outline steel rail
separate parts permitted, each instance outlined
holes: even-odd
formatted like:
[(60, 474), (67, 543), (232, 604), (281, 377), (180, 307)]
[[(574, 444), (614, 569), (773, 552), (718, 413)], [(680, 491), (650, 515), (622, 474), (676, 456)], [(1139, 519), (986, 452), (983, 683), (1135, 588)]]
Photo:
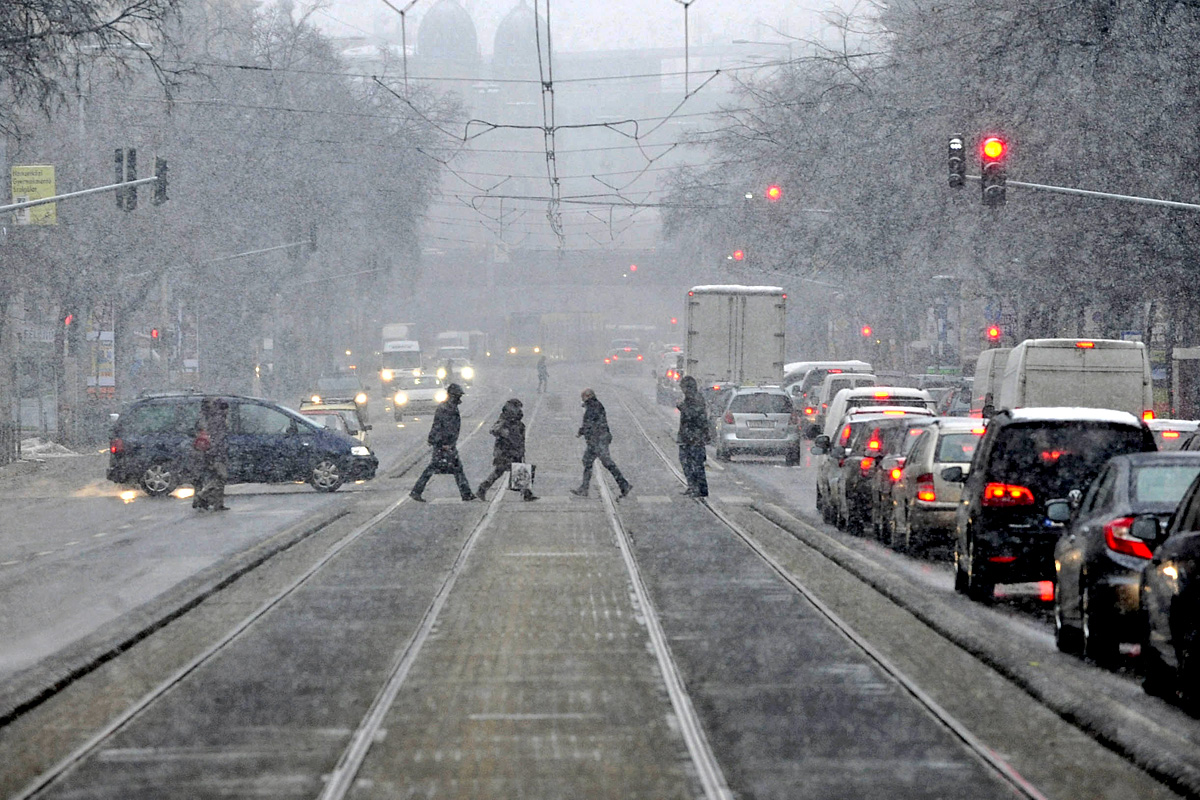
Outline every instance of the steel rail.
[[(423, 647), (433, 630), (444, 607), (477, 543), (498, 513), (500, 505), (506, 493), (502, 490), (496, 492), (485, 513), (475, 525), (460, 550), (446, 577), (424, 615), (417, 629), (397, 655), (388, 672), (388, 677), (384, 685), (376, 695), (334, 768), (328, 776), (319, 800), (340, 800), (348, 795), (376, 737)], [(529, 419), (531, 429), (541, 408), (541, 394)], [(478, 431), (488, 417), (484, 417), (472, 434)]]
[(629, 536), (616, 510), (616, 503), (606, 482), (597, 476), (605, 511), (632, 583), (636, 599), (640, 606), (654, 653), (691, 759), (696, 767), (707, 800), (732, 800), (733, 796), (722, 770), (704, 730), (672, 654), (657, 611), (643, 580), (629, 541)]
[[(872, 645), (794, 576), (747, 531), (724, 512), (704, 498), (695, 499), (724, 525), (777, 574), (803, 597), (843, 635), (858, 648), (949, 731), (965, 745), (967, 749), (1011, 788), (1029, 800), (1048, 800), (1045, 796), (1010, 764), (978, 738), (964, 725), (939, 704), (879, 650)], [(653, 439), (621, 395), (617, 394), (618, 400), (639, 431), (677, 480), (686, 485), (686, 477)]]
[[(7, 800), (27, 800), (56, 782), (153, 703), (228, 646), (243, 633), (306, 583), (348, 547), (409, 501), (409, 496), (406, 492), (401, 498), (395, 501), (331, 545), (325, 553), (299, 576), (228, 630), (219, 638), (114, 718), (73, 751), (28, 784)], [(483, 417), (463, 440), (468, 441), (481, 430), (488, 417)]]

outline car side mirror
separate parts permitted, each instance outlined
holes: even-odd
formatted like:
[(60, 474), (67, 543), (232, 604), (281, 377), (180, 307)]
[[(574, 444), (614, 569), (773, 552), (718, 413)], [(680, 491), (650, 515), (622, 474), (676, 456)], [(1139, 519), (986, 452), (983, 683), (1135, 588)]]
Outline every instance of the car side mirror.
[(830, 448), (830, 441), (828, 436), (823, 435), (819, 435), (815, 437), (813, 445), (810, 448), (810, 453), (814, 455), (824, 455), (828, 453)]
[(1068, 499), (1054, 499), (1047, 502), (1045, 513), (1047, 518), (1050, 522), (1063, 524), (1068, 523), (1071, 519), (1073, 511), (1073, 507)]
[(952, 483), (964, 483), (966, 480), (966, 474), (960, 466), (954, 466), (943, 469), (941, 473), (942, 480)]
[(1144, 516), (1135, 518), (1130, 530), (1131, 535), (1146, 542), (1157, 542), (1162, 538), (1163, 530), (1158, 519), (1151, 516)]

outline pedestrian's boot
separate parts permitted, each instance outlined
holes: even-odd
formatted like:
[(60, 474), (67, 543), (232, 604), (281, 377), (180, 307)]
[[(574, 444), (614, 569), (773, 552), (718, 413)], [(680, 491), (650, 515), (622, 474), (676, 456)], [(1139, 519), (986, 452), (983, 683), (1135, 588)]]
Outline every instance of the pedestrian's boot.
[(477, 488), (475, 493), (477, 498), (482, 501), (486, 501), (486, 496), (487, 488), (484, 484), (480, 484)]
[(622, 498), (626, 497), (630, 493), (632, 489), (632, 484), (627, 481), (620, 487), (620, 493), (619, 497)]
[(579, 488), (570, 490), (571, 494), (580, 497), (588, 498), (588, 487), (584, 486)]
[(410, 498), (414, 501), (422, 503), (427, 502), (420, 493), (414, 492), (410, 492)]
[(523, 493), (523, 501), (534, 501), (540, 499), (529, 489), (525, 489)]

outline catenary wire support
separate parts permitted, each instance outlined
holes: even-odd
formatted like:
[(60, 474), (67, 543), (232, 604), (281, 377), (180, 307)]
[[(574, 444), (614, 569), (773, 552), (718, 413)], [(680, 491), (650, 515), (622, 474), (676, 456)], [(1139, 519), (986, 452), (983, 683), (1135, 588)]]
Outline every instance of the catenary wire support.
[(684, 53), (685, 57), (684, 72), (685, 96), (689, 94), (690, 52), (689, 17), (689, 12), (690, 6), (697, 0), (674, 0), (678, 3), (683, 6), (684, 18), (684, 38), (685, 42)]

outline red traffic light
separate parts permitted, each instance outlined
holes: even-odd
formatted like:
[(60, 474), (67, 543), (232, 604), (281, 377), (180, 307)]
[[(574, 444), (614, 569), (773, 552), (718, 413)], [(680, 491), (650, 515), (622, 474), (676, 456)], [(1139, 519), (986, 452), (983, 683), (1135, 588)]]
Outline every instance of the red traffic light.
[(743, 250), (738, 249), (738, 250), (733, 251), (732, 256), (733, 260), (737, 261), (741, 261), (745, 259), (745, 254)]
[(864, 337), (870, 337), (873, 333), (873, 328), (869, 325), (863, 325), (860, 330), (861, 335)]
[(152, 340), (156, 340), (157, 341), (160, 337), (160, 332), (158, 328), (152, 328), (150, 332), (150, 336)]
[(678, 323), (678, 319), (676, 317), (672, 317), (671, 319), (670, 317), (670, 323), (671, 325), (675, 325)]
[(999, 161), (1005, 157), (1007, 150), (1007, 144), (1002, 138), (995, 136), (991, 136), (984, 139), (981, 145), (981, 155), (985, 161)]
[(635, 272), (638, 270), (638, 266), (636, 264), (632, 264), (631, 266), (630, 264), (629, 271), (631, 272)]
[(986, 334), (986, 338), (991, 342), (999, 341), (1002, 335), (1001, 327), (994, 325), (987, 327)]
[(765, 196), (767, 200), (774, 202), (780, 200), (782, 197), (782, 188), (776, 184), (770, 184), (765, 191)]
[(64, 319), (64, 326), (69, 327), (74, 320), (74, 315), (69, 313)]

